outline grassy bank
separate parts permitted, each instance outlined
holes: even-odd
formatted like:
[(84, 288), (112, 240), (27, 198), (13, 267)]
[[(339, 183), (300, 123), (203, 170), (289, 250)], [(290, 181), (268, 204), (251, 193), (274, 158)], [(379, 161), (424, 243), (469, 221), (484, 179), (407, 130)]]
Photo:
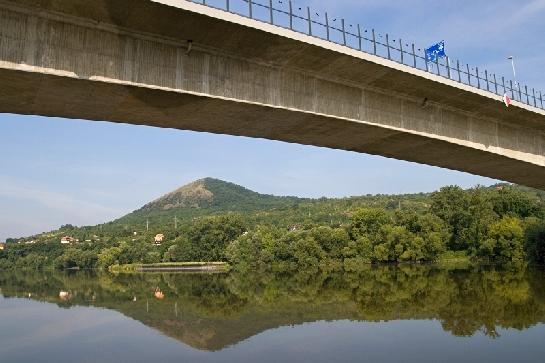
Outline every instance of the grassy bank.
[(436, 260), (436, 264), (442, 267), (466, 267), (472, 264), (472, 261), (465, 251), (449, 251), (440, 255), (437, 261)]
[(230, 270), (230, 264), (223, 262), (170, 262), (166, 263), (138, 264), (113, 265), (109, 267), (109, 272), (134, 272), (157, 271), (217, 271), (224, 272)]

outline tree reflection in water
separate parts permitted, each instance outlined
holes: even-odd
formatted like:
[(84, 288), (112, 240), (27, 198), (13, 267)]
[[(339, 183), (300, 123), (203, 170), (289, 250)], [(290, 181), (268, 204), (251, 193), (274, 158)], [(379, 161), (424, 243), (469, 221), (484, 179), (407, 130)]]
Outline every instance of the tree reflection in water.
[(249, 273), (211, 274), (158, 273), (114, 275), (106, 273), (80, 272), (31, 272), (17, 271), (3, 272), (0, 276), (1, 294), (5, 297), (21, 297), (54, 303), (63, 308), (74, 306), (97, 306), (116, 310), (193, 347), (205, 350), (218, 350), (246, 339), (268, 329), (320, 320), (384, 321), (414, 319), (437, 319), (445, 330), (456, 336), (471, 336), (480, 331), (492, 338), (499, 338), (498, 328), (526, 329), (545, 320), (545, 272), (536, 269), (507, 270), (491, 267), (477, 267), (466, 269), (442, 269), (430, 266), (409, 265), (370, 267), (356, 274), (338, 273), (301, 273), (294, 275), (280, 275)]

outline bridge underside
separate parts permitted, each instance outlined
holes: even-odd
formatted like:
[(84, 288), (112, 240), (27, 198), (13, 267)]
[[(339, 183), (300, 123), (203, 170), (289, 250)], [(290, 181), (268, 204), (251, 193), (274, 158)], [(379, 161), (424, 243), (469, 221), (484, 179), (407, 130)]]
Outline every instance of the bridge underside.
[[(189, 9), (180, 9), (147, 0), (53, 1), (26, 0), (0, 1), (0, 112), (107, 121), (262, 138), (373, 154), (448, 168), (545, 189), (545, 115), (541, 112), (520, 106), (507, 110), (497, 99), (392, 67), (387, 61), (360, 58), (278, 35), (262, 29), (218, 19), (214, 11), (208, 16), (189, 11), (197, 4), (186, 4)], [(145, 18), (164, 20), (151, 27)]]

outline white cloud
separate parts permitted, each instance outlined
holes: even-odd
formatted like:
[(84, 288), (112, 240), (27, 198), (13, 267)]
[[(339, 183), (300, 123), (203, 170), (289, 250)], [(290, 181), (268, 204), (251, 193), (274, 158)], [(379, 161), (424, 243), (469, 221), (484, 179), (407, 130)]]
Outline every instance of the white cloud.
[(538, 15), (545, 10), (545, 0), (535, 0), (523, 6), (515, 13), (513, 17), (517, 22), (521, 22), (527, 20), (532, 17), (534, 17)]
[(60, 192), (50, 191), (51, 187), (44, 188), (19, 181), (2, 178), (0, 182), (0, 199), (2, 203), (0, 231), (0, 239), (17, 236), (23, 234), (37, 233), (68, 223), (79, 225), (94, 224), (110, 220), (125, 214), (125, 210), (101, 204), (94, 201), (76, 197)]

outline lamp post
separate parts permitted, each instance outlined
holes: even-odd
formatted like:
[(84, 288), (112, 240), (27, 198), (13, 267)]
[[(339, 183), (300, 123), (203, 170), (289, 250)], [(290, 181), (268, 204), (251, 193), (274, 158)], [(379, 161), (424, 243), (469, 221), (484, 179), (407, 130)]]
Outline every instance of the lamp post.
[(517, 82), (516, 71), (514, 62), (514, 58), (513, 56), (509, 56), (507, 59), (511, 61), (511, 62), (513, 73), (515, 84), (518, 90), (520, 90), (520, 87), (518, 81)]

